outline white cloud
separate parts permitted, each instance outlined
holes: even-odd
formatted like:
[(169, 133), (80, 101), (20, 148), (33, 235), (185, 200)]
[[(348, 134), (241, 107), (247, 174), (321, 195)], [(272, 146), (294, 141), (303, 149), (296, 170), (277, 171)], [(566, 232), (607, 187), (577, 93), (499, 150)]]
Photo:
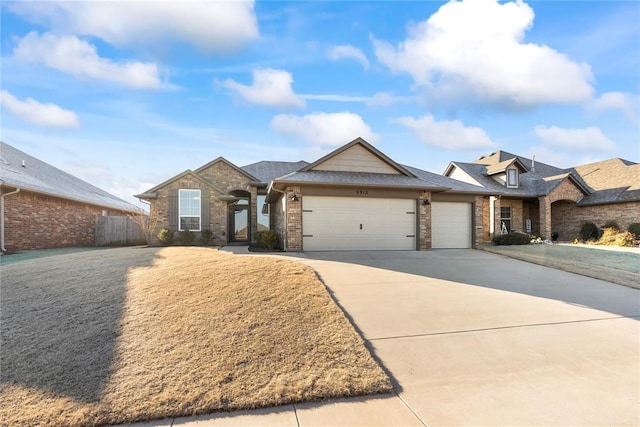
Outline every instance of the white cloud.
[(640, 117), (640, 96), (631, 93), (615, 92), (606, 92), (586, 104), (587, 110), (596, 113), (602, 112), (608, 110), (618, 110), (625, 114), (627, 117), (633, 120)]
[(104, 80), (140, 89), (155, 89), (163, 86), (158, 73), (158, 68), (155, 63), (133, 62), (115, 63), (98, 55), (96, 47), (74, 36), (58, 36), (48, 33), (41, 36), (37, 32), (32, 32), (19, 41), (13, 52), (15, 57), (20, 60), (42, 63), (48, 67), (82, 78), (90, 78)]
[(377, 92), (370, 99), (366, 105), (377, 107), (386, 107), (392, 105), (396, 103), (412, 101), (413, 97), (401, 96), (396, 96), (391, 93), (387, 92)]
[(411, 74), (417, 87), (426, 89), (431, 96), (435, 96), (467, 99), (471, 97), (500, 105), (525, 107), (549, 103), (575, 103), (589, 99), (593, 91), (591, 84), (593, 77), (589, 64), (574, 62), (565, 55), (547, 46), (524, 42), (524, 35), (533, 25), (534, 11), (522, 1), (501, 3), (496, 0), (454, 0), (445, 4), (427, 20), (409, 28), (408, 38), (395, 47), (386, 42), (373, 39), (374, 47), (377, 58), (394, 72)]
[(189, 43), (209, 52), (226, 52), (235, 51), (244, 44), (259, 37), (258, 28), (253, 1), (165, 1), (139, 0), (137, 1), (85, 1), (9, 2), (8, 6), (11, 11), (35, 23), (50, 26), (56, 32), (61, 32), (88, 35), (98, 37), (111, 44), (118, 45), (149, 43), (161, 43), (177, 41)]
[(413, 131), (416, 136), (423, 142), (430, 146), (436, 147), (449, 150), (463, 150), (483, 148), (489, 148), (495, 145), (483, 129), (476, 127), (466, 127), (463, 123), (458, 120), (448, 121), (449, 120), (435, 121), (433, 115), (426, 115), (417, 119), (410, 117), (401, 117), (393, 120), (393, 122), (403, 125)]
[(369, 102), (371, 99), (371, 97), (365, 96), (355, 96), (332, 94), (303, 94), (299, 96), (304, 99), (310, 100), (314, 100), (335, 102), (352, 103), (356, 103)]
[(338, 45), (340, 46), (335, 46), (328, 50), (327, 55), (330, 60), (337, 61), (343, 59), (352, 59), (360, 63), (365, 69), (369, 68), (369, 62), (367, 58), (363, 52), (359, 49), (353, 46), (349, 45)]
[(359, 115), (350, 112), (332, 113), (316, 112), (311, 114), (302, 116), (281, 114), (274, 117), (271, 122), (271, 129), (278, 133), (293, 138), (299, 138), (310, 144), (317, 146), (339, 146), (360, 137), (374, 144), (379, 138), (363, 120)]
[(20, 100), (6, 90), (0, 91), (0, 104), (4, 110), (17, 117), (27, 122), (41, 126), (64, 127), (79, 127), (80, 123), (75, 112), (64, 109), (57, 105), (52, 103), (43, 104), (31, 98), (24, 100)]
[(535, 126), (535, 135), (543, 142), (555, 147), (576, 152), (611, 152), (616, 150), (615, 144), (608, 138), (603, 133), (598, 127), (592, 126), (581, 129), (572, 129), (562, 128), (555, 126), (548, 127), (544, 126)]
[(253, 83), (249, 86), (240, 84), (230, 79), (220, 82), (220, 85), (232, 91), (250, 103), (284, 108), (291, 107), (303, 108), (306, 104), (302, 98), (295, 94), (291, 86), (293, 82), (291, 73), (283, 70), (265, 69), (258, 69), (253, 71)]

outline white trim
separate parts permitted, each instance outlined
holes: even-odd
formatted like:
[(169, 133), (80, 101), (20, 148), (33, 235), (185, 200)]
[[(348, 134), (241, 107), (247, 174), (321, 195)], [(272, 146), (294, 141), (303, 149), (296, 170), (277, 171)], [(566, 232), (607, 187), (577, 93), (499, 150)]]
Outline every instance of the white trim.
[[(202, 225), (202, 198), (200, 189), (179, 189), (178, 200), (178, 231), (184, 231), (181, 226), (181, 218), (198, 218), (198, 222), (199, 226), (198, 229), (189, 230), (198, 232), (201, 231)], [(197, 191), (199, 195), (195, 200), (199, 200), (198, 207), (198, 215), (182, 215), (182, 209), (181, 202), (182, 200), (181, 195), (183, 191), (186, 192), (192, 192)]]
[[(519, 184), (519, 176), (518, 169), (514, 167), (508, 167), (506, 171), (506, 181), (507, 187), (512, 188), (518, 188)], [(512, 170), (515, 174), (515, 182), (514, 184), (510, 178), (510, 172), (512, 172)]]

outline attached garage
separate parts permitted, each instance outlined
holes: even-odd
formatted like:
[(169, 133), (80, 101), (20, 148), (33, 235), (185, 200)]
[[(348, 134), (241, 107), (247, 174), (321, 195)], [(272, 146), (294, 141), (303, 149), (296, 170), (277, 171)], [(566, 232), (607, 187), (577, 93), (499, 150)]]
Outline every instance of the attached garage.
[(306, 196), (302, 199), (302, 228), (303, 250), (308, 251), (337, 250), (416, 250), (416, 228), (417, 216), (415, 199), (407, 199), (351, 197)]
[(460, 202), (433, 202), (431, 206), (432, 230), (432, 248), (472, 248), (472, 203)]

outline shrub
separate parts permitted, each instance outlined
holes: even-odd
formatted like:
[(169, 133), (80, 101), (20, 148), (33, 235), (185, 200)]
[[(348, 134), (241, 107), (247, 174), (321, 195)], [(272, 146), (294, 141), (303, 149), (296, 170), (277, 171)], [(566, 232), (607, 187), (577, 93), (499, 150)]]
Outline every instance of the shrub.
[(592, 222), (584, 222), (581, 227), (580, 232), (580, 236), (583, 241), (596, 240), (600, 237), (600, 233), (598, 227)]
[(634, 238), (632, 233), (628, 231), (624, 232), (620, 232), (612, 228), (606, 228), (604, 231), (602, 236), (598, 242), (598, 244), (602, 245), (615, 246), (633, 246)]
[(211, 243), (212, 235), (213, 237), (213, 233), (211, 230), (205, 229), (207, 230), (202, 230), (200, 237), (200, 242), (205, 246)]
[(525, 233), (515, 232), (510, 232), (507, 234), (503, 234), (495, 236), (492, 241), (493, 241), (494, 245), (528, 245), (531, 241), (531, 237)]
[(158, 233), (157, 236), (162, 245), (167, 246), (169, 245), (173, 242), (174, 238), (174, 231), (166, 228), (161, 228)]
[(194, 242), (196, 236), (193, 232), (189, 230), (186, 230), (181, 232), (179, 238), (181, 245), (188, 246), (192, 245)]
[(636, 239), (640, 239), (640, 223), (633, 223), (628, 226), (628, 231), (634, 235)]
[(618, 223), (614, 220), (610, 220), (605, 223), (605, 225), (601, 228), (606, 229), (613, 229), (617, 231), (620, 231), (620, 228)]
[(277, 232), (273, 230), (264, 230), (256, 233), (256, 246), (260, 248), (264, 248), (270, 250), (272, 250), (279, 246), (279, 236)]

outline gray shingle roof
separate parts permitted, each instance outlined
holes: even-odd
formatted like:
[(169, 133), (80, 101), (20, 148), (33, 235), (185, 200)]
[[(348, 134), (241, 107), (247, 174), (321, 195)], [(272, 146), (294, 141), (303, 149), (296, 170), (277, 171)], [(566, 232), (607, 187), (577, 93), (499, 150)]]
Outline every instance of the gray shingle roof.
[(441, 175), (422, 170), (411, 166), (402, 165), (407, 169), (413, 173), (419, 178), (436, 186), (445, 187), (450, 189), (449, 191), (463, 192), (466, 193), (493, 194), (493, 192), (481, 187), (467, 183)]
[[(616, 203), (640, 200), (640, 164), (621, 159), (612, 159), (587, 165), (583, 165), (565, 169), (559, 168), (540, 162), (535, 162), (535, 169), (531, 170), (532, 160), (503, 151), (499, 151), (482, 157), (472, 163), (454, 162), (453, 164), (468, 174), (486, 188), (500, 193), (507, 196), (520, 197), (537, 197), (548, 194), (563, 180), (569, 176), (576, 181), (589, 192), (577, 205), (585, 205)], [(487, 169), (495, 169), (514, 158), (517, 158), (520, 162), (528, 167), (529, 171), (519, 174), (519, 188), (509, 188), (491, 178), (488, 174)]]
[[(137, 209), (135, 206), (105, 191), (46, 163), (5, 143), (0, 141), (0, 179), (3, 184), (13, 187), (98, 206), (128, 211), (133, 211)], [(22, 166), (24, 160), (25, 167)]]
[(430, 188), (444, 190), (447, 188), (421, 179), (397, 174), (371, 173), (359, 172), (313, 171), (298, 171), (279, 178), (274, 181), (279, 182), (306, 183), (329, 184), (358, 185), (371, 186), (401, 187), (422, 188)]
[(272, 161), (262, 161), (241, 167), (241, 169), (259, 179), (264, 183), (270, 183), (273, 179), (281, 177), (291, 173), (309, 165), (309, 163), (305, 161), (292, 162)]

